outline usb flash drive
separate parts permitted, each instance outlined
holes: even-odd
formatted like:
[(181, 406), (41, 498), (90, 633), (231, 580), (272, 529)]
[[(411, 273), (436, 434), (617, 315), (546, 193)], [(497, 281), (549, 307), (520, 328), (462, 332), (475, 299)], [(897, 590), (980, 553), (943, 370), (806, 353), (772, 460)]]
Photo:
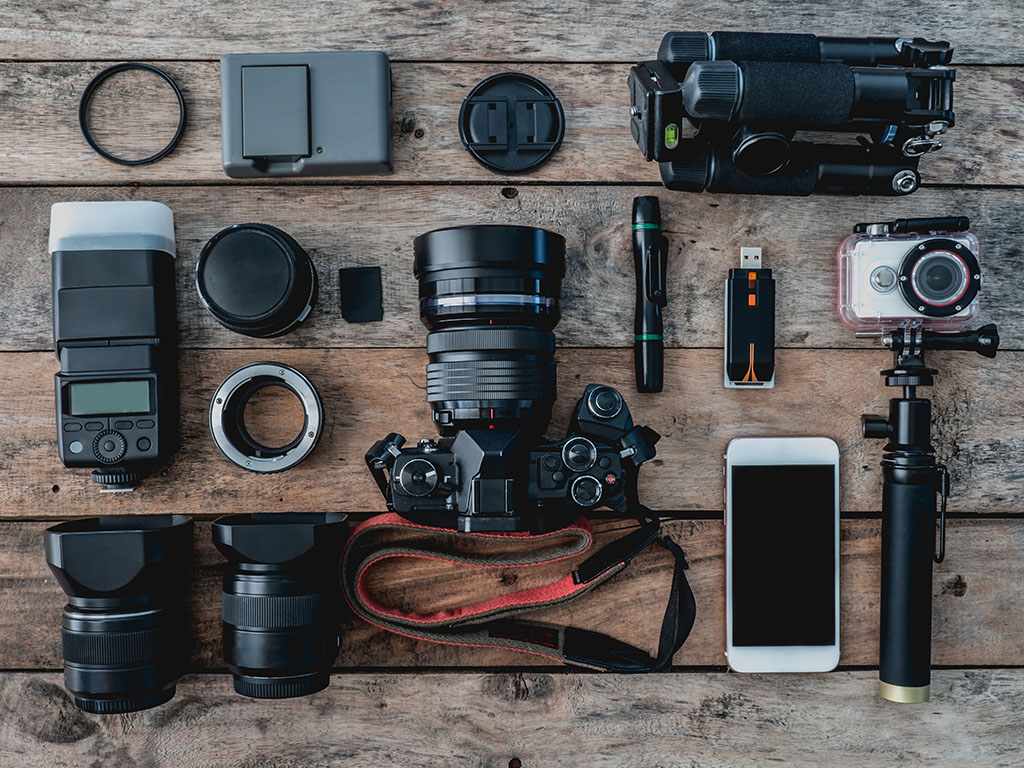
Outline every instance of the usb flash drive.
[(740, 268), (730, 270), (726, 283), (725, 300), (725, 358), (724, 385), (728, 388), (774, 388), (775, 284), (770, 269), (763, 269), (761, 247), (742, 247), (741, 252)]

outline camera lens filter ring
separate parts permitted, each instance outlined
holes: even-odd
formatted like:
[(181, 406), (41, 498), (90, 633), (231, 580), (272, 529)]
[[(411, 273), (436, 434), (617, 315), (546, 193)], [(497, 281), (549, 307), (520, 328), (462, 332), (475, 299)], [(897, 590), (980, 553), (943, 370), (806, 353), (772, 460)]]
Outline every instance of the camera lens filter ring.
[[(186, 120), (186, 109), (183, 95), (177, 84), (169, 74), (154, 66), (139, 62), (124, 62), (104, 69), (91, 80), (82, 95), (79, 105), (79, 122), (81, 131), (86, 141), (95, 152), (105, 159), (113, 163), (126, 166), (138, 166), (150, 164), (169, 154), (179, 142), (183, 134)], [(179, 113), (178, 121), (174, 135), (164, 147), (150, 156), (138, 159), (130, 159), (117, 156), (102, 148), (95, 140), (88, 119), (88, 108), (99, 86), (109, 78), (117, 73), (130, 70), (149, 72), (159, 77), (169, 85), (176, 97)]]
[[(315, 448), (323, 432), (323, 407), (317, 391), (304, 375), (292, 367), (277, 362), (261, 362), (243, 366), (227, 377), (214, 394), (210, 411), (210, 429), (215, 443), (226, 458), (246, 470), (259, 473), (275, 473), (290, 469), (305, 459)], [(302, 431), (288, 444), (275, 448), (262, 445), (251, 436), (244, 423), (245, 406), (255, 393), (269, 386), (280, 386), (291, 391), (301, 401), (304, 417)]]

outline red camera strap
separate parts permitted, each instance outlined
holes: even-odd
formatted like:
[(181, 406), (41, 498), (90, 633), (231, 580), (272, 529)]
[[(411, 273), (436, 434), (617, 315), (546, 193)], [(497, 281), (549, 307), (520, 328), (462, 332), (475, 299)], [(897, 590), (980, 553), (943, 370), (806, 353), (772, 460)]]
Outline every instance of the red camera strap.
[[(526, 533), (468, 533), (413, 523), (394, 513), (386, 513), (362, 522), (353, 532), (342, 555), (341, 580), (347, 601), (354, 612), (368, 622), (397, 634), (444, 644), (504, 648), (542, 655), (568, 664), (622, 672), (658, 670), (670, 664), (672, 656), (685, 640), (695, 619), (695, 602), (684, 573), (687, 566), (681, 549), (667, 537), (659, 538), (660, 526), (656, 520), (642, 522), (638, 528), (591, 555), (574, 570), (551, 583), (464, 606), (424, 614), (388, 607), (377, 600), (368, 587), (368, 573), (374, 565), (398, 558), (430, 559), (473, 568), (531, 567), (570, 559), (589, 551), (593, 544), (593, 530), (584, 516), (561, 530), (538, 535)], [(512, 618), (539, 608), (566, 603), (592, 591), (621, 572), (635, 555), (655, 541), (671, 551), (677, 563), (657, 657), (597, 632), (520, 620)], [(493, 541), (530, 543), (529, 549), (516, 553), (503, 546), (501, 554), (459, 551), (456, 547), (444, 546), (443, 538), (457, 541)], [(388, 535), (402, 534), (389, 542)]]

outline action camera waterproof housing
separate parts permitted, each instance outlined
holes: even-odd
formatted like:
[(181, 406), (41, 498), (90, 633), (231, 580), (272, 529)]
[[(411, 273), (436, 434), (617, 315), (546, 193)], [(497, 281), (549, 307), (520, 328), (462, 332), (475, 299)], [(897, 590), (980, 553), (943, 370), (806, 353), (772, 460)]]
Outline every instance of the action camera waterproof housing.
[(52, 261), (54, 340), (61, 371), (55, 375), (58, 450), (62, 462), (69, 468), (94, 468), (93, 479), (107, 491), (132, 491), (149, 471), (172, 453), (177, 431), (177, 399), (173, 213), (168, 207), (154, 201), (57, 203), (52, 206), (49, 245)]
[(906, 219), (874, 224), (858, 224), (851, 235), (844, 240), (838, 250), (839, 280), (839, 313), (842, 320), (862, 335), (879, 335), (899, 328), (914, 327), (932, 331), (952, 331), (960, 328), (977, 314), (982, 276), (978, 260), (979, 247), (976, 237), (968, 231), (969, 221), (965, 216), (928, 219)]

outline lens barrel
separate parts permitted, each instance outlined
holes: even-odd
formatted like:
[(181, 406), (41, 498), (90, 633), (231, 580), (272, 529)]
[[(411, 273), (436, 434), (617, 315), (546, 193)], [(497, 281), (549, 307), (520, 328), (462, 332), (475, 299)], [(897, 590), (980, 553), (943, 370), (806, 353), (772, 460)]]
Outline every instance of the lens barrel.
[(69, 599), (63, 611), (62, 648), (65, 665), (65, 683), (79, 709), (95, 714), (117, 714), (152, 708), (171, 699), (184, 664), (184, 650), (187, 645), (186, 624), (180, 600), (188, 580), (192, 548), (193, 524), (189, 517), (181, 515), (93, 517), (59, 524), (45, 531), (46, 560)]
[(414, 273), (419, 282), (420, 318), (428, 330), (427, 400), (432, 404), (434, 420), (442, 434), (449, 435), (460, 429), (499, 428), (527, 429), (540, 435), (547, 428), (556, 396), (553, 329), (559, 319), (559, 297), (565, 269), (565, 239), (558, 234), (531, 227), (495, 225), (474, 225), (435, 230), (414, 239)]
[(224, 661), (233, 675), (236, 693), (262, 699), (288, 698), (310, 694), (328, 687), (331, 667), (339, 650), (340, 593), (338, 567), (345, 534), (345, 515), (326, 513), (258, 513), (222, 517), (211, 525), (214, 544), (231, 563), (224, 576), (222, 600)]

